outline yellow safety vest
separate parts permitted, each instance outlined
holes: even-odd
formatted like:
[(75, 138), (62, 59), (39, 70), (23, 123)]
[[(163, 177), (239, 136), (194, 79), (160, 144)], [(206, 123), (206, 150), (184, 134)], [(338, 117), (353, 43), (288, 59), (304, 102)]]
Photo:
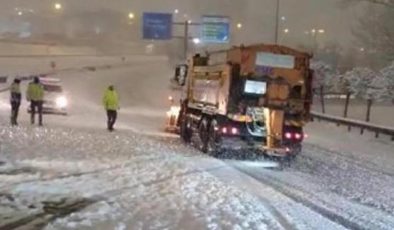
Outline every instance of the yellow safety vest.
[(40, 84), (34, 83), (30, 83), (28, 86), (26, 95), (27, 99), (27, 100), (32, 101), (42, 101), (44, 96), (44, 90), (42, 85)]
[(108, 89), (105, 93), (103, 99), (103, 104), (106, 110), (118, 110), (119, 108), (119, 101), (118, 94), (113, 89), (112, 91)]

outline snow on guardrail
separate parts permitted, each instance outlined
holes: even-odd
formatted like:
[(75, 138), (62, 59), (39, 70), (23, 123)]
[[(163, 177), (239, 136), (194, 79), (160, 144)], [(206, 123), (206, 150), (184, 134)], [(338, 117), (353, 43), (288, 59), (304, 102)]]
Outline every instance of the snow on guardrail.
[(378, 125), (373, 124), (357, 120), (339, 117), (320, 113), (316, 112), (312, 112), (311, 115), (312, 115), (312, 119), (316, 119), (319, 121), (321, 120), (329, 122), (335, 123), (339, 126), (341, 125), (346, 126), (348, 127), (348, 131), (351, 131), (351, 127), (360, 128), (360, 134), (363, 134), (365, 130), (375, 133), (375, 137), (378, 138), (380, 134), (383, 134), (391, 136), (391, 138), (394, 142), (394, 127)]

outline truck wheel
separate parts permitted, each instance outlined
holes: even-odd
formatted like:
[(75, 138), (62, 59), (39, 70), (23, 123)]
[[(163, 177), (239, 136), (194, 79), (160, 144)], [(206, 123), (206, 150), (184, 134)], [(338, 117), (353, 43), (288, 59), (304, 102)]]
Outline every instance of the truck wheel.
[(220, 153), (220, 137), (218, 131), (218, 124), (216, 120), (212, 120), (209, 128), (208, 137), (208, 153), (210, 156), (217, 157)]
[(201, 122), (199, 128), (199, 134), (201, 142), (201, 144), (200, 148), (202, 152), (206, 153), (208, 152), (208, 148), (209, 132), (208, 120), (205, 117)]
[(182, 140), (186, 143), (190, 143), (191, 141), (192, 136), (192, 132), (191, 128), (190, 119), (188, 117), (184, 117), (186, 118), (182, 119), (180, 129), (180, 135)]

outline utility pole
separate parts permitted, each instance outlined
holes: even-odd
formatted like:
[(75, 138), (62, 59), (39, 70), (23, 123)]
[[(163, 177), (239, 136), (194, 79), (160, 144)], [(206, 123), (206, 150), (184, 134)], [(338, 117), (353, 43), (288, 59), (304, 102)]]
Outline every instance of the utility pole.
[(280, 0), (276, 0), (276, 5), (275, 24), (276, 22), (275, 27), (275, 44), (278, 44), (279, 40), (279, 21), (280, 5)]

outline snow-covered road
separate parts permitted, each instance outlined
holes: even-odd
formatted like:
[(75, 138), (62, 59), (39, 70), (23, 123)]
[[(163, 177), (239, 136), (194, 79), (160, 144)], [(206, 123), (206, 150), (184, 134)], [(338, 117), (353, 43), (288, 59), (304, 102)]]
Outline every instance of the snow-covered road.
[[(326, 124), (312, 124), (307, 128), (310, 136), (305, 145), (305, 152), (290, 167), (270, 169), (265, 168), (266, 162), (248, 160), (216, 159), (203, 155), (193, 148), (184, 145), (174, 136), (162, 132), (167, 107), (168, 83), (172, 73), (164, 57), (137, 57), (127, 66), (93, 72), (85, 71), (59, 74), (66, 86), (71, 102), (70, 116), (45, 116), (45, 128), (30, 127), (25, 112), (21, 118), (20, 127), (14, 128), (8, 126), (8, 112), (4, 102), (0, 114), (0, 229), (210, 229), (394, 229), (394, 163), (393, 144), (383, 138), (378, 140), (346, 133), (339, 128)], [(114, 84), (119, 91), (122, 102), (117, 132), (109, 133), (105, 131), (105, 116), (100, 104), (102, 92), (108, 84)]]

